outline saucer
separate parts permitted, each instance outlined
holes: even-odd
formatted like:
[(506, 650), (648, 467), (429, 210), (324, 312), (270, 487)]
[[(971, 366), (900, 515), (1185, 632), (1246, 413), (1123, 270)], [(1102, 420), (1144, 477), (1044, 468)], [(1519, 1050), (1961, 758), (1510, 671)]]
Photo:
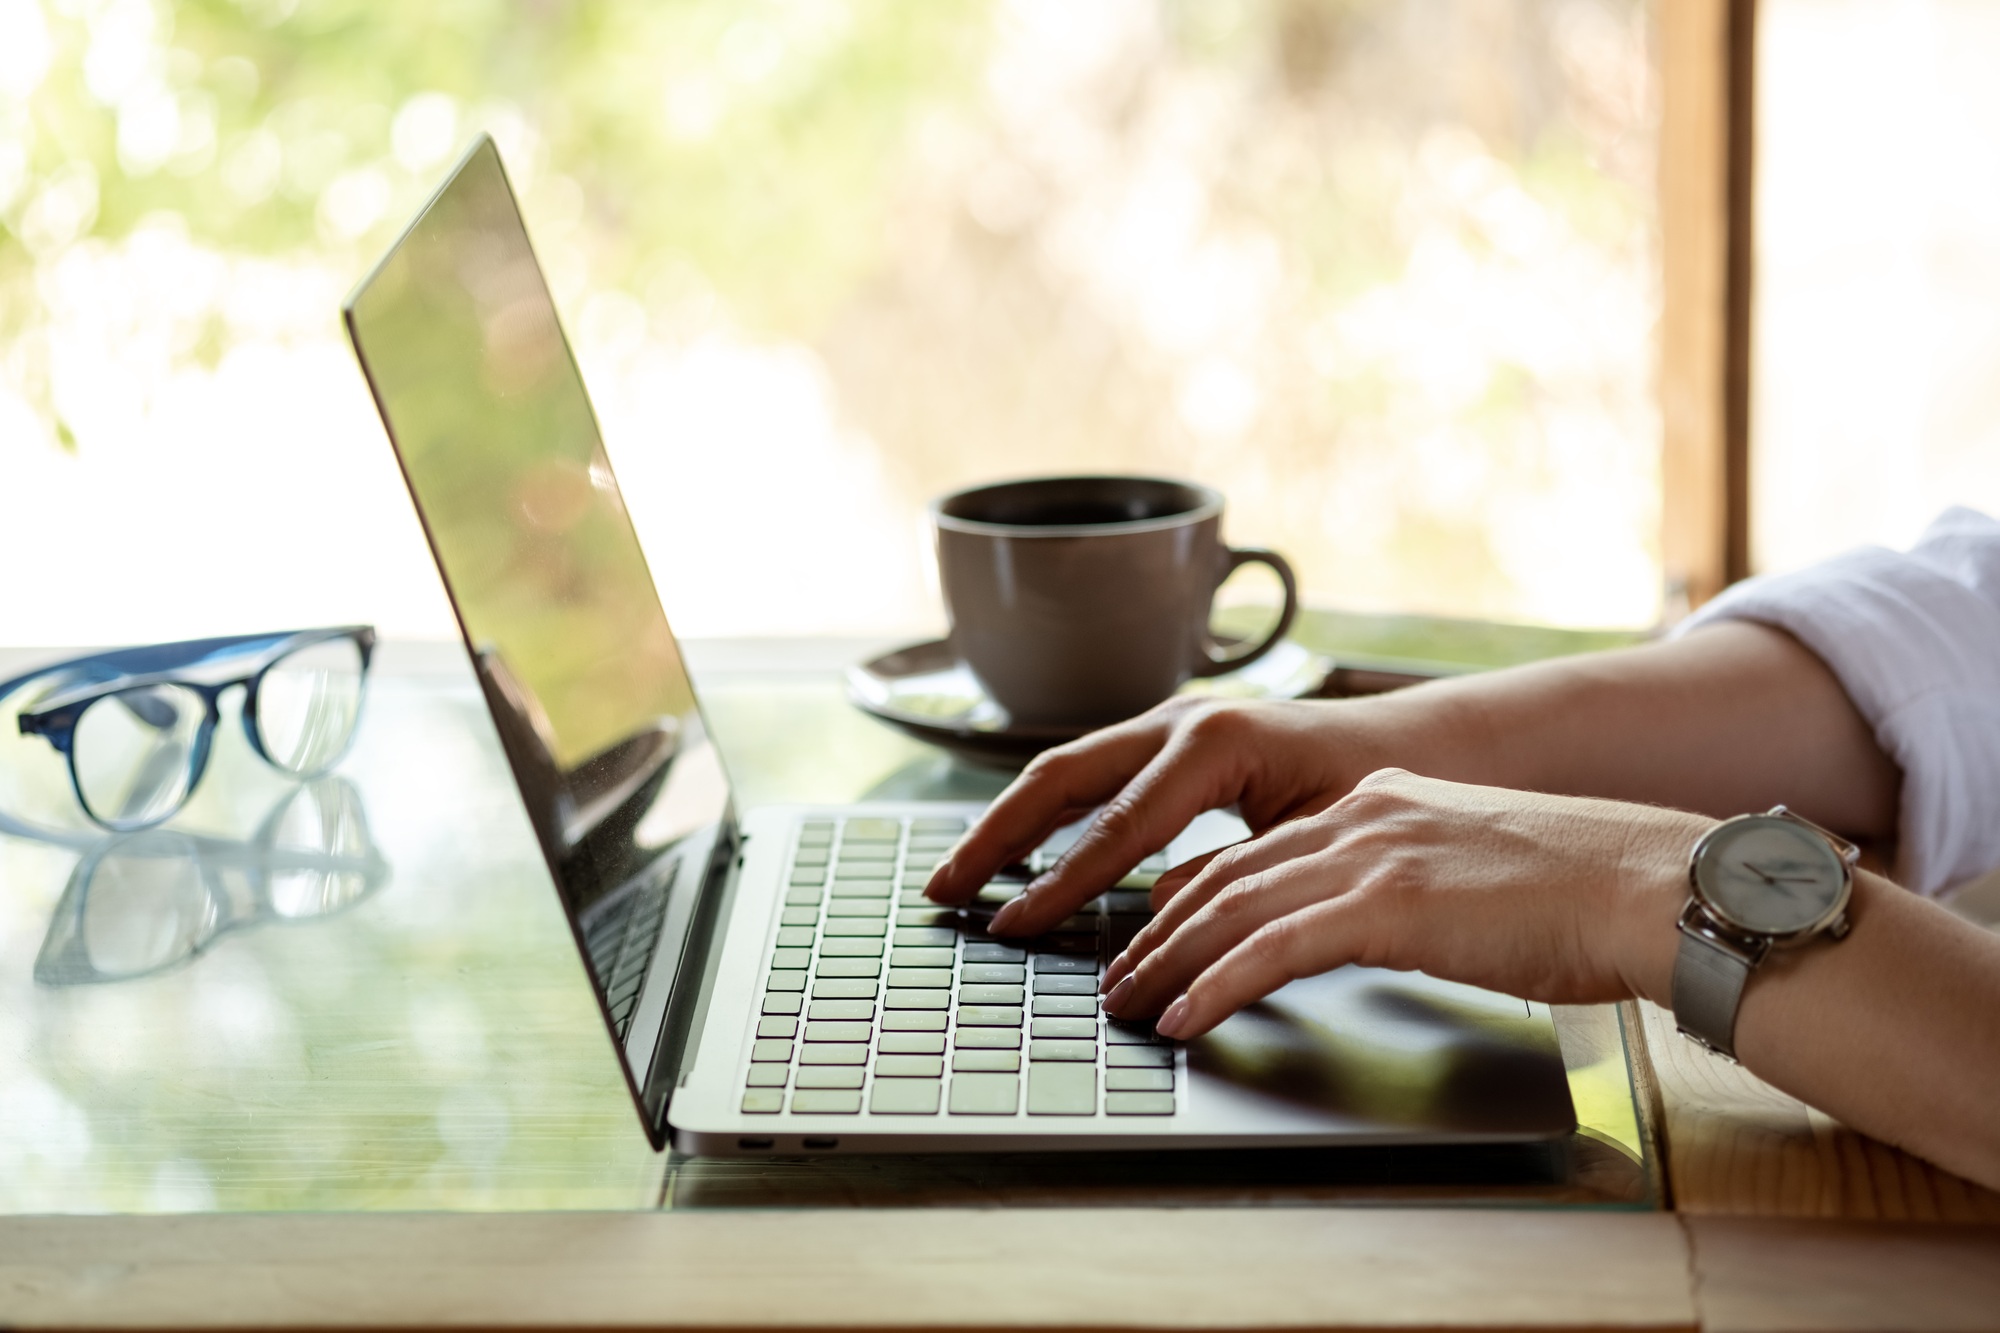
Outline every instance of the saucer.
[[(944, 641), (934, 640), (907, 646), (847, 668), (847, 695), (855, 706), (912, 737), (943, 748), (958, 759), (991, 767), (1015, 769), (1043, 750), (1080, 737), (1093, 728), (1056, 725), (1015, 725)], [(1250, 665), (1225, 675), (1189, 681), (1179, 693), (1254, 699), (1298, 699), (1317, 693), (1326, 680), (1330, 662), (1288, 638)]]

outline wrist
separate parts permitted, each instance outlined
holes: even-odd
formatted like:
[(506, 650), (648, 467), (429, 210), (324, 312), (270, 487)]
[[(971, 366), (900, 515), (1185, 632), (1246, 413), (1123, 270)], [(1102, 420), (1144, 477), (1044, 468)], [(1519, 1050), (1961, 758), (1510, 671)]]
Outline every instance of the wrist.
[(1620, 896), (1614, 922), (1618, 972), (1631, 994), (1671, 1009), (1673, 974), (1681, 937), (1677, 922), (1689, 898), (1689, 863), (1695, 844), (1719, 821), (1683, 812), (1647, 809), (1647, 818), (1636, 823), (1622, 859), (1617, 880)]

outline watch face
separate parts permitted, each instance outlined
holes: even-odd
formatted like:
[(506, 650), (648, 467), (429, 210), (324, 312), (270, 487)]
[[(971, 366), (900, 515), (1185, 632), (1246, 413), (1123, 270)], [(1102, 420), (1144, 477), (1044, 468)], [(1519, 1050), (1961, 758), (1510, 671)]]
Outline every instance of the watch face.
[(1695, 884), (1705, 902), (1729, 923), (1750, 931), (1781, 935), (1804, 931), (1820, 923), (1839, 904), (1847, 879), (1846, 867), (1833, 847), (1812, 831), (1780, 817), (1755, 816), (1722, 824), (1711, 835), (1695, 864)]

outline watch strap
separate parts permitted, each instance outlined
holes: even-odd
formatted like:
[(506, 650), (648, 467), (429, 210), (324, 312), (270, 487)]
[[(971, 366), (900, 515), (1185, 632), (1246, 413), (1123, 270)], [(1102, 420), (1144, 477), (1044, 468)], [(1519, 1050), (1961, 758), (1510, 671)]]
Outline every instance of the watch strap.
[(1672, 979), (1672, 1006), (1679, 1031), (1720, 1055), (1735, 1059), (1733, 1039), (1736, 1017), (1745, 985), (1757, 958), (1735, 951), (1684, 922)]

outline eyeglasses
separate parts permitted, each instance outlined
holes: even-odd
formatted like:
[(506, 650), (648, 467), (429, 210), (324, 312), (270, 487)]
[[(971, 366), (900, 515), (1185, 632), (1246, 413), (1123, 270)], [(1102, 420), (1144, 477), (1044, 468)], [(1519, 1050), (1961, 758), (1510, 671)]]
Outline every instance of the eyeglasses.
[(156, 974), (192, 960), (226, 933), (270, 922), (303, 923), (343, 912), (378, 891), (389, 878), (389, 866), (372, 841), (358, 792), (338, 776), (321, 778), (293, 791), (269, 813), (253, 839), (239, 842), (159, 830), (100, 840), (75, 867), (33, 969), (38, 985), (59, 986), (118, 982)]
[(206, 768), (223, 693), (240, 685), (246, 690), (240, 716), (252, 750), (273, 767), (299, 778), (320, 776), (343, 757), (353, 740), (376, 636), (371, 626), (351, 626), (181, 642), (116, 650), (57, 663), (0, 685), (0, 699), (37, 682), (44, 691), (17, 719), (21, 735), (42, 735), (67, 761), (71, 785), (88, 818), (110, 831), (132, 832), (158, 825), (182, 809)]

